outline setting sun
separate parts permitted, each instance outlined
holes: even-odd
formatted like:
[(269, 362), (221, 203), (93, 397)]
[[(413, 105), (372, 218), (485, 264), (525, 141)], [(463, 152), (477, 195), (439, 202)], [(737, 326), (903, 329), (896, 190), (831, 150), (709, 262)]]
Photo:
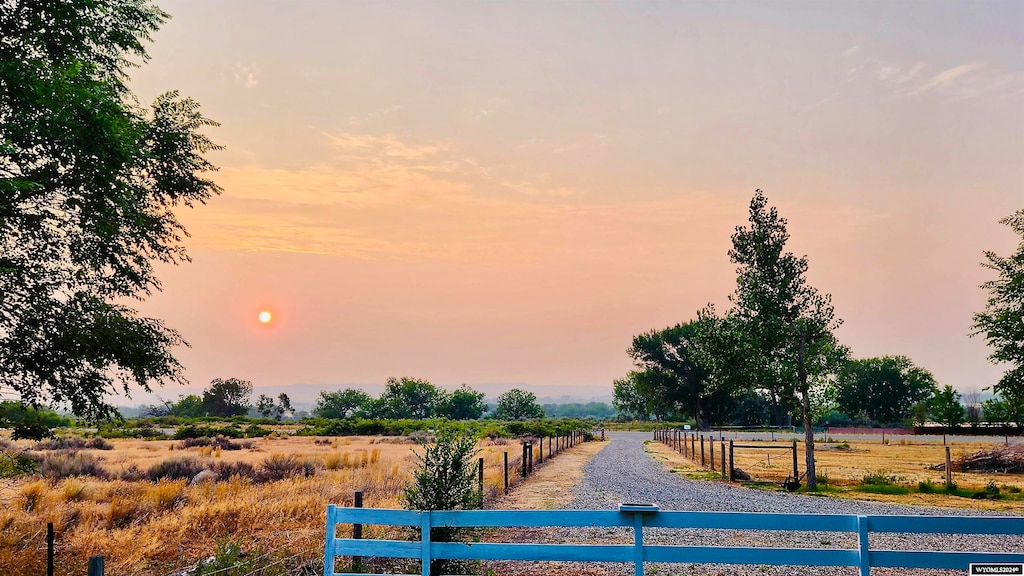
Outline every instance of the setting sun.
[(258, 318), (261, 323), (268, 323), (271, 321), (272, 317), (271, 313), (267, 311), (261, 311), (258, 316)]

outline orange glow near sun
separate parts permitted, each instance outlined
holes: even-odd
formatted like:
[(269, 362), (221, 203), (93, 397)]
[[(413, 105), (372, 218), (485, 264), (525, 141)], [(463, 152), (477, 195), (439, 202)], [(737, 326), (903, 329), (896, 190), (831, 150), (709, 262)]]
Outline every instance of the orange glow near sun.
[(261, 311), (258, 316), (259, 321), (264, 324), (269, 323), (272, 319), (272, 314), (268, 311)]

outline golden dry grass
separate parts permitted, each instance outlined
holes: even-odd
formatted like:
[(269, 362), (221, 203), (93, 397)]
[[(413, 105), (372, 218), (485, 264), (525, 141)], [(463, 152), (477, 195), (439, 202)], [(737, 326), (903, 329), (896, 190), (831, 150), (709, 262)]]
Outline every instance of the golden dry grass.
[[(899, 484), (914, 486), (925, 480), (941, 486), (945, 481), (945, 471), (927, 469), (933, 465), (943, 463), (945, 459), (945, 447), (934, 444), (916, 444), (898, 440), (883, 444), (880, 440), (874, 441), (816, 443), (816, 465), (818, 477), (827, 476), (829, 484), (840, 487), (849, 487), (860, 483), (865, 476), (872, 474), (894, 476)], [(736, 467), (749, 473), (754, 480), (780, 482), (792, 473), (792, 452), (785, 450), (764, 448), (768, 446), (789, 446), (786, 442), (744, 440), (736, 444), (759, 446), (763, 448), (736, 448), (734, 458)], [(841, 491), (829, 494), (839, 497), (920, 505), (996, 510), (1024, 510), (1024, 500), (975, 500), (941, 494), (918, 494), (894, 495)], [(668, 467), (684, 474), (707, 476), (708, 469), (700, 466), (699, 442), (696, 461), (685, 457), (664, 444), (652, 441), (647, 444), (648, 450)], [(953, 472), (953, 482), (962, 488), (981, 489), (991, 482), (998, 486), (1024, 489), (1024, 475), (990, 473), (965, 473)], [(951, 445), (951, 456), (953, 460), (965, 454), (995, 447), (992, 443), (968, 442)], [(798, 466), (801, 473), (805, 469), (803, 443), (798, 443)], [(715, 442), (716, 470), (720, 472), (721, 443)]]
[[(88, 556), (105, 555), (107, 572), (124, 576), (163, 575), (212, 555), (218, 540), (229, 537), (252, 549), (294, 556), (289, 565), (293, 567), (306, 563), (312, 566), (322, 563), (323, 529), (327, 504), (352, 505), (354, 491), (361, 490), (367, 507), (401, 507), (400, 494), (416, 465), (415, 444), (403, 438), (344, 437), (318, 443), (312, 437), (285, 437), (253, 440), (252, 449), (217, 451), (202, 447), (181, 449), (172, 441), (114, 440), (111, 451), (89, 450), (115, 476), (133, 465), (142, 470), (171, 458), (189, 456), (211, 462), (246, 462), (255, 466), (269, 458), (315, 462), (316, 473), (310, 477), (294, 477), (258, 485), (237, 476), (225, 482), (207, 482), (190, 486), (183, 480), (158, 482), (69, 478), (54, 484), (37, 478), (25, 478), (0, 486), (0, 575), (25, 576), (45, 573), (45, 523), (53, 521), (57, 536), (56, 575), (82, 574)], [(485, 460), (485, 492), (495, 496), (503, 491), (503, 452), (508, 451), (512, 485), (521, 481), (517, 471), (522, 453), (520, 441), (482, 441), (480, 455)]]

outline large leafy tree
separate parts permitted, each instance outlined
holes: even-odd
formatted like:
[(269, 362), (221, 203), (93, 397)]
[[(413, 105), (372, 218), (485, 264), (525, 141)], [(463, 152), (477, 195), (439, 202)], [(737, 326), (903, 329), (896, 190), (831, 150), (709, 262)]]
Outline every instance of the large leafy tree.
[(991, 251), (985, 252), (986, 261), (981, 265), (997, 272), (999, 278), (983, 283), (981, 287), (990, 293), (984, 312), (974, 315), (973, 335), (982, 334), (993, 351), (988, 358), (995, 363), (1006, 363), (1008, 368), (994, 388), (1000, 395), (1018, 402), (1024, 402), (1024, 208), (999, 222), (1008, 225), (1022, 239), (1016, 251), (1008, 257), (1002, 257)]
[(223, 379), (218, 378), (211, 381), (210, 387), (204, 390), (202, 402), (206, 413), (214, 416), (227, 417), (247, 414), (250, 407), (250, 396), (253, 389), (252, 382), (235, 378)]
[(714, 317), (703, 315), (697, 319), (660, 330), (651, 331), (635, 336), (628, 351), (639, 371), (639, 376), (636, 380), (639, 392), (650, 399), (651, 404), (657, 414), (677, 414), (692, 416), (699, 428), (705, 428), (713, 421), (720, 421), (732, 408), (732, 399), (729, 386), (714, 386), (710, 376), (710, 358), (713, 352), (705, 341), (716, 329)]
[(495, 414), (496, 418), (502, 420), (515, 420), (529, 418), (543, 418), (545, 414), (534, 393), (518, 389), (512, 389), (500, 395), (497, 400)]
[(127, 69), (147, 59), (145, 45), (168, 15), (145, 0), (69, 0), (0, 2), (0, 386), (11, 387), (25, 404), (67, 406), (76, 414), (96, 418), (115, 415), (103, 398), (115, 391), (183, 381), (181, 368), (170, 352), (182, 339), (157, 319), (142, 317), (124, 302), (131, 298), (142, 298), (160, 289), (153, 263), (179, 263), (188, 259), (181, 242), (186, 233), (172, 209), (206, 201), (219, 188), (203, 174), (215, 168), (203, 156), (217, 147), (200, 130), (215, 124), (202, 115), (196, 103), (173, 92), (159, 96), (149, 108), (140, 106), (127, 86)]
[(838, 408), (848, 415), (854, 416), (862, 413), (875, 422), (886, 423), (900, 422), (912, 416), (912, 407), (919, 402), (925, 402), (937, 392), (937, 384), (931, 372), (917, 366), (906, 356), (886, 356), (882, 357), (850, 360), (840, 372), (836, 384)]
[(448, 394), (443, 394), (438, 404), (438, 415), (454, 420), (473, 420), (481, 418), (486, 409), (484, 401), (485, 393), (476, 391), (464, 383), (460, 388)]
[(399, 419), (404, 418), (423, 419), (435, 416), (439, 406), (444, 397), (444, 391), (439, 389), (427, 380), (405, 377), (398, 378), (390, 377), (386, 381), (385, 390), (377, 402), (378, 417)]
[(648, 420), (654, 412), (652, 408), (652, 399), (642, 391), (639, 385), (636, 371), (631, 371), (625, 378), (614, 380), (613, 385), (613, 405), (620, 418), (625, 418), (639, 420)]
[(830, 295), (820, 293), (806, 282), (807, 259), (784, 250), (789, 237), (786, 219), (779, 216), (776, 208), (770, 207), (764, 194), (758, 189), (750, 202), (748, 226), (738, 226), (732, 237), (733, 248), (729, 252), (730, 259), (737, 267), (737, 288), (730, 298), (734, 305), (733, 313), (742, 326), (745, 373), (754, 379), (756, 387), (770, 390), (800, 407), (805, 431), (805, 459), (808, 487), (816, 488), (811, 388), (837, 369), (846, 354), (846, 349), (839, 345), (833, 333), (841, 322), (835, 316)]
[(371, 401), (371, 397), (360, 389), (348, 388), (337, 392), (321, 391), (316, 403), (313, 413), (318, 417), (325, 418), (342, 419), (354, 415), (363, 407)]
[(966, 420), (966, 411), (961, 401), (961, 394), (950, 385), (946, 385), (930, 399), (929, 403), (932, 417), (938, 422), (952, 428), (958, 427)]

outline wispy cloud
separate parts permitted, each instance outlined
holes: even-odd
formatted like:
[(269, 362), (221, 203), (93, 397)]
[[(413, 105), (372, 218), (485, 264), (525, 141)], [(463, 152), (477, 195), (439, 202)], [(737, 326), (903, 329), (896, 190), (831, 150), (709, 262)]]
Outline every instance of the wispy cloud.
[(857, 54), (861, 52), (862, 50), (861, 46), (855, 45), (850, 47), (843, 51), (843, 56), (852, 56)]
[(233, 66), (231, 73), (233, 79), (236, 84), (244, 85), (245, 88), (253, 88), (259, 84), (259, 70), (249, 65), (238, 63)]
[(953, 67), (933, 75), (929, 80), (917, 87), (909, 91), (908, 95), (913, 96), (952, 85), (960, 79), (986, 67), (984, 63), (978, 62), (964, 64)]
[(205, 249), (310, 253), (368, 259), (528, 262), (568, 257), (572, 261), (605, 262), (630, 260), (640, 252), (651, 250), (675, 253), (694, 251), (716, 237), (715, 253), (725, 250), (729, 230), (743, 215), (743, 205), (730, 196), (690, 191), (659, 200), (600, 200), (545, 173), (524, 180), (492, 180), (487, 169), (446, 143), (408, 143), (397, 136), (336, 133), (324, 139), (337, 156), (326, 163), (297, 170), (252, 166), (223, 168), (216, 178), (226, 192), (201, 210), (181, 214), (192, 235), (190, 246)]

